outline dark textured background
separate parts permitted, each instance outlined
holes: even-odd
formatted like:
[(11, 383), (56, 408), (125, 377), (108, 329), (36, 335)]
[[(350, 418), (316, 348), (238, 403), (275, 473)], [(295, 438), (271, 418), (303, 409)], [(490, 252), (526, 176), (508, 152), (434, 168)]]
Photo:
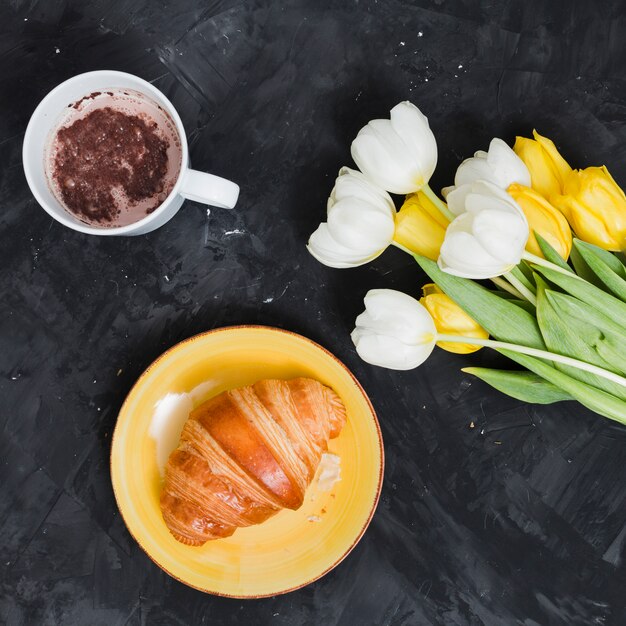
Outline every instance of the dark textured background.
[[(626, 624), (626, 430), (569, 403), (539, 408), (510, 400), (458, 371), (464, 364), (494, 361), (492, 355), (456, 356), (439, 350), (418, 370), (402, 373), (369, 367), (357, 358), (348, 336), (367, 288), (392, 286), (417, 295), (425, 278), (407, 256), (393, 249), (366, 267), (342, 271), (325, 268), (306, 253), (305, 240), (325, 214), (325, 202), (339, 167), (350, 162), (349, 143), (361, 126), (408, 98), (428, 115), (441, 148), (434, 188), (450, 183), (457, 163), (497, 135), (509, 141), (534, 127), (553, 138), (574, 166), (607, 163), (619, 183), (626, 184), (626, 16), (623, 2), (421, 0), (413, 3), (396, 0), (296, 0), (291, 2), (171, 0), (90, 0), (82, 1), (4, 0), (0, 6), (0, 394), (0, 622), (11, 624), (163, 625), (238, 624), (408, 625), (413, 624)], [(317, 583), (286, 596), (247, 602), (211, 597), (183, 586), (159, 570), (130, 538), (117, 511), (109, 479), (108, 456), (117, 411), (134, 380), (157, 355), (180, 340), (207, 329), (237, 323), (271, 324), (299, 332), (328, 347), (349, 365), (371, 395), (384, 431), (387, 467), (380, 506), (364, 539), (339, 567)], [(163, 229), (139, 238), (96, 238), (73, 232), (54, 222), (31, 198), (21, 168), (21, 145), (27, 120), (40, 99), (57, 83), (80, 72), (106, 68), (133, 72), (160, 87), (178, 108), (188, 132), (194, 166), (237, 180), (243, 191), (233, 212), (187, 203)]]

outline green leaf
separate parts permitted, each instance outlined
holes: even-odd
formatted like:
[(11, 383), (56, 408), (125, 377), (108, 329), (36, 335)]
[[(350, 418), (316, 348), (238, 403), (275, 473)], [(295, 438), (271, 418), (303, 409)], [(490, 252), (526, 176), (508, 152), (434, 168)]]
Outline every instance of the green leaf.
[(477, 367), (469, 367), (461, 370), (474, 375), (501, 392), (524, 402), (539, 404), (547, 404), (574, 399), (571, 395), (534, 373), (527, 371), (511, 371)]
[(574, 239), (574, 245), (578, 249), (584, 249), (592, 253), (607, 265), (622, 278), (626, 279), (626, 268), (624, 265), (616, 255), (593, 244), (588, 243), (578, 239)]
[(535, 285), (534, 284), (534, 274), (533, 270), (528, 263), (524, 259), (518, 264), (517, 269), (524, 275), (528, 282), (532, 285), (534, 290)]
[(611, 369), (616, 372), (622, 375), (626, 375), (626, 355), (624, 352), (624, 344), (616, 345), (608, 338), (601, 338), (595, 346), (596, 351), (603, 359), (611, 364)]
[(416, 261), (433, 281), (492, 336), (499, 340), (541, 349), (545, 347), (537, 322), (534, 316), (521, 308), (471, 280), (450, 275), (440, 270), (436, 263), (420, 255), (413, 255)]
[(589, 304), (571, 295), (558, 292), (551, 290), (546, 290), (546, 296), (555, 309), (559, 311), (561, 315), (571, 318), (572, 323), (578, 322), (581, 326), (594, 328), (600, 331), (603, 335), (613, 339), (618, 343), (626, 346), (626, 328), (615, 321), (600, 310)]
[(535, 266), (535, 270), (546, 278), (552, 283), (558, 286), (568, 293), (588, 304), (592, 307), (608, 316), (617, 323), (626, 327), (626, 304), (618, 299), (587, 282), (573, 275), (569, 276), (551, 269), (540, 266)]
[[(595, 346), (601, 338), (601, 334), (598, 329), (581, 324), (578, 320), (564, 316), (551, 303), (547, 295), (546, 283), (537, 275), (538, 292), (537, 297), (537, 319), (546, 345), (551, 352), (583, 361), (611, 371), (615, 369), (598, 354)], [(568, 365), (555, 362), (553, 366), (576, 379), (592, 385), (626, 401), (626, 387), (601, 377)]]
[[(606, 263), (598, 252), (577, 239), (574, 243), (575, 247), (589, 268), (608, 289), (617, 297), (626, 302), (626, 281)], [(618, 261), (609, 253), (605, 253), (614, 260), (621, 269), (620, 271), (624, 269)]]
[(526, 300), (520, 300), (515, 296), (507, 292), (499, 290), (495, 290), (490, 292), (496, 295), (501, 298), (523, 309), (529, 313), (534, 317), (535, 313), (535, 308), (533, 304)]
[(626, 329), (617, 324), (611, 319), (587, 304), (569, 295), (547, 290), (544, 294), (554, 309), (558, 311), (563, 323), (572, 327), (598, 354), (607, 364), (607, 369), (620, 374), (626, 374)]
[(540, 359), (507, 350), (501, 349), (499, 352), (560, 388), (586, 407), (599, 414), (626, 425), (626, 403), (610, 394), (579, 381), (558, 370)]
[(546, 260), (559, 266), (563, 269), (570, 271), (573, 271), (566, 261), (540, 234), (535, 231), (534, 232), (535, 237), (544, 257)]
[(598, 288), (606, 292), (607, 290), (605, 286), (589, 267), (576, 247), (573, 246), (570, 255), (570, 260), (572, 261), (576, 274), (581, 278)]

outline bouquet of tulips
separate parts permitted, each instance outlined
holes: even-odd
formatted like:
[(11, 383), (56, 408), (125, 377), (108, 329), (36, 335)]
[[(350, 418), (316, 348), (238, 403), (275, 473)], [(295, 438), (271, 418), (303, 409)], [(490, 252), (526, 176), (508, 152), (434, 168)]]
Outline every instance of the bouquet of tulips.
[[(398, 370), (414, 369), (426, 360), (436, 345), (451, 352), (469, 353), (484, 347), (493, 348), (525, 369), (496, 369), (472, 367), (464, 369), (502, 392), (526, 402), (544, 404), (573, 399), (597, 413), (626, 424), (626, 256), (626, 197), (604, 166), (573, 170), (551, 141), (534, 131), (534, 139), (518, 137), (513, 148), (495, 137), (486, 151), (479, 151), (458, 166), (453, 185), (442, 190), (445, 202), (427, 186), (437, 163), (437, 144), (426, 117), (412, 103), (402, 102), (391, 110), (389, 119), (372, 120), (357, 134), (350, 151), (360, 171), (342, 167), (328, 201), (327, 218), (311, 236), (307, 248), (316, 259), (333, 268), (348, 268), (368, 263), (392, 244), (411, 255), (433, 282), (424, 286), (421, 300), (391, 289), (370, 290), (365, 297), (365, 311), (357, 317), (352, 338), (359, 356), (371, 364)], [(406, 196), (398, 211), (390, 193)]]

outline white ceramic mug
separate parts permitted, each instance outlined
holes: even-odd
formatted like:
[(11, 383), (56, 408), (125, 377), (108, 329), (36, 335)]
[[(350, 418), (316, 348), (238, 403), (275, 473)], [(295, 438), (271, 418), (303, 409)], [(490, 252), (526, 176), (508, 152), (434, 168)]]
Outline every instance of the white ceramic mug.
[[(240, 190), (237, 184), (220, 177), (190, 169), (188, 147), (184, 127), (177, 112), (169, 100), (156, 88), (144, 80), (128, 73), (104, 70), (77, 75), (54, 88), (40, 103), (31, 117), (25, 135), (23, 147), (23, 165), (27, 181), (33, 194), (41, 206), (56, 220), (68, 227), (87, 234), (104, 235), (139, 235), (155, 230), (171, 219), (181, 207), (185, 198), (210, 205), (225, 208), (234, 208)], [(87, 224), (74, 217), (56, 198), (50, 188), (45, 168), (45, 156), (46, 144), (67, 107), (88, 94), (98, 91), (103, 92), (115, 88), (130, 89), (143, 94), (163, 108), (174, 122), (180, 141), (182, 151), (181, 170), (172, 191), (158, 208), (142, 219), (131, 224), (115, 227), (100, 227)]]

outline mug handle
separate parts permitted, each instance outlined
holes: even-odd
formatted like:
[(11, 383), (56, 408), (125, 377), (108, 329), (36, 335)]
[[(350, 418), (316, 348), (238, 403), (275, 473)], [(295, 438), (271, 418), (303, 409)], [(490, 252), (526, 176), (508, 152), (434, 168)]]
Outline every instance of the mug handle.
[(205, 204), (222, 208), (232, 209), (236, 204), (240, 190), (238, 185), (228, 180), (208, 173), (202, 172), (188, 168), (183, 174), (181, 182), (180, 194), (187, 199)]

